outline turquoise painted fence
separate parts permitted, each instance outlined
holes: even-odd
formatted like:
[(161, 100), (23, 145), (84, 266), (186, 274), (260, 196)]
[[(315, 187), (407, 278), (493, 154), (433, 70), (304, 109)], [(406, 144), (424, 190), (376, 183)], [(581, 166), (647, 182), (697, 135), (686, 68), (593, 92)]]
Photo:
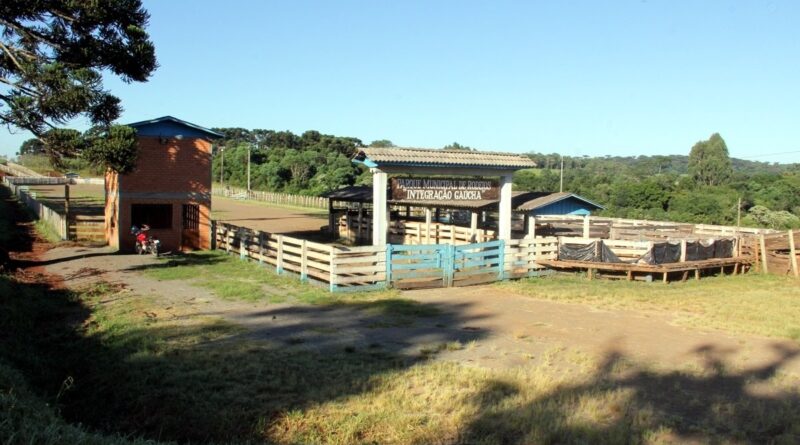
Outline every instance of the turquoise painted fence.
[(504, 273), (504, 240), (464, 245), (440, 244), (414, 245), (387, 245), (387, 280), (393, 288), (445, 287), (475, 284), (502, 280)]

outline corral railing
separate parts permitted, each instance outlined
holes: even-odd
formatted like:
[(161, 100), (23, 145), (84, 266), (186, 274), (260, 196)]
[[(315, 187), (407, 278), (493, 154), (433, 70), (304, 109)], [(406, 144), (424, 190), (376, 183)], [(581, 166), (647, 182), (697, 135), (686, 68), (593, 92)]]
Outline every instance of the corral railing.
[(227, 186), (222, 186), (215, 183), (212, 187), (212, 195), (237, 199), (246, 199), (260, 201), (275, 204), (327, 209), (330, 203), (327, 198), (314, 196), (292, 194), (276, 192), (249, 190), (242, 188)]
[(38, 173), (23, 166), (9, 162), (6, 164), (0, 164), (0, 171), (14, 176), (35, 177), (40, 177), (44, 176)]
[(331, 291), (362, 291), (390, 286), (411, 287), (462, 285), (539, 275), (543, 268), (537, 260), (555, 260), (558, 249), (558, 238), (542, 238), (465, 244), (395, 245), (354, 247), (325, 245), (283, 235), (273, 234), (224, 223), (216, 223), (215, 236), (216, 248), (269, 266), (279, 273), (289, 272), (301, 279), (328, 286)]
[(42, 176), (38, 177), (22, 176), (17, 177), (8, 177), (9, 182), (18, 185), (63, 185), (68, 184), (72, 185), (81, 184), (104, 185), (104, 178), (75, 178), (53, 177), (46, 177)]
[[(496, 231), (487, 229), (477, 229), (449, 224), (431, 222), (430, 225), (424, 222), (400, 220), (394, 220), (390, 222), (388, 234), (390, 242), (398, 244), (411, 245), (448, 243), (453, 245), (477, 243), (491, 241), (496, 239)], [(348, 214), (339, 217), (339, 237), (357, 242), (371, 240), (372, 222), (368, 219), (360, 219)]]
[(758, 237), (750, 237), (752, 248), (757, 259), (757, 263), (763, 272), (780, 275), (789, 275), (800, 278), (800, 230), (791, 230), (784, 232), (758, 235)]
[(651, 240), (655, 241), (673, 239), (722, 237), (742, 235), (752, 235), (778, 233), (772, 229), (755, 228), (702, 224), (683, 223), (647, 220), (640, 220), (591, 216), (586, 221), (583, 216), (571, 215), (542, 215), (535, 217), (537, 234), (556, 236), (582, 236), (587, 222), (591, 238), (631, 240)]
[(67, 217), (37, 201), (26, 187), (12, 183), (9, 177), (4, 177), (3, 182), (22, 203), (32, 211), (36, 218), (46, 223), (58, 235), (61, 240), (67, 240), (69, 237)]

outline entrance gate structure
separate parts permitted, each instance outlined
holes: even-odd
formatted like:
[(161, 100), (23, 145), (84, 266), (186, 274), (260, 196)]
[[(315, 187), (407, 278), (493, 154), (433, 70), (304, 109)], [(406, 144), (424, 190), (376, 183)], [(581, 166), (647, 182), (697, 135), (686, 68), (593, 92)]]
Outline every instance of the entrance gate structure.
[(413, 245), (387, 245), (387, 284), (392, 287), (405, 289), (429, 287), (445, 287), (478, 284), (502, 280), (504, 273), (504, 256), (505, 244), (503, 240), (463, 245), (441, 244)]

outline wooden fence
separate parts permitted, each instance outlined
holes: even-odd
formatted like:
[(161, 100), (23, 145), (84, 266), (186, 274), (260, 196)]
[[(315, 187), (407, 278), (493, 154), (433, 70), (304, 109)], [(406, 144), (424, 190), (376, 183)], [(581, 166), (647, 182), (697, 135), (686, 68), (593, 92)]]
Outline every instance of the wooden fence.
[[(700, 224), (681, 223), (661, 221), (613, 218), (590, 216), (589, 221), (590, 238), (594, 238), (645, 241), (659, 241), (681, 239), (692, 239), (728, 237), (777, 233), (776, 230), (768, 229)], [(569, 215), (544, 215), (535, 217), (537, 234), (556, 236), (580, 236), (583, 232), (584, 217)]]
[[(334, 292), (371, 290), (394, 285), (399, 278), (404, 278), (403, 288), (415, 279), (430, 279), (437, 281), (436, 272), (428, 270), (434, 275), (424, 277), (411, 274), (391, 276), (394, 266), (399, 266), (399, 270), (415, 270), (417, 261), (432, 261), (431, 252), (454, 248), (455, 266), (448, 272), (443, 266), (439, 272), (442, 285), (472, 284), (486, 281), (485, 276), (495, 274), (494, 280), (508, 278), (518, 278), (538, 275), (544, 267), (537, 264), (538, 259), (556, 259), (558, 247), (558, 238), (540, 238), (523, 240), (495, 241), (500, 250), (486, 243), (454, 245), (449, 244), (401, 246), (394, 245), (353, 247), (325, 245), (282, 235), (277, 235), (224, 223), (216, 223), (215, 236), (217, 248), (269, 266), (280, 274), (287, 273), (298, 276), (302, 280), (324, 285)], [(390, 260), (396, 246), (400, 250), (415, 250), (420, 251)], [(452, 273), (450, 278), (443, 274)], [(426, 269), (431, 269), (427, 263)]]
[(248, 191), (247, 189), (214, 184), (212, 187), (212, 195), (237, 199), (247, 199), (282, 205), (328, 209), (329, 201), (327, 198), (314, 196), (290, 194), (285, 193), (261, 191), (252, 190)]
[(66, 217), (51, 209), (35, 199), (28, 190), (26, 186), (19, 186), (9, 181), (9, 177), (3, 177), (3, 184), (10, 189), (15, 196), (27, 207), (32, 211), (36, 218), (44, 222), (54, 230), (61, 240), (65, 240), (69, 239), (68, 225)]
[(757, 237), (749, 237), (752, 241), (758, 266), (762, 272), (780, 275), (790, 275), (796, 277), (800, 277), (800, 230), (789, 231), (769, 234), (762, 234)]
[[(436, 244), (446, 243), (454, 245), (486, 242), (496, 240), (496, 232), (488, 229), (477, 229), (473, 230), (467, 227), (432, 222), (428, 224), (424, 222), (399, 220), (394, 220), (389, 224), (388, 237), (390, 243), (407, 245)], [(372, 223), (370, 219), (360, 219), (347, 213), (339, 218), (339, 237), (356, 242), (364, 242), (371, 240)]]

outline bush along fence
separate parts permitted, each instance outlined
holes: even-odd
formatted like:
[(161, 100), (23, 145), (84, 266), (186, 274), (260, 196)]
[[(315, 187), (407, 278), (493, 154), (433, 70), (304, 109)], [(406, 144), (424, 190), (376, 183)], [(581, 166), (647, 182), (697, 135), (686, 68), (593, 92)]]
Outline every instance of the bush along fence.
[(237, 199), (246, 199), (259, 201), (276, 204), (325, 209), (328, 209), (329, 203), (328, 199), (323, 197), (272, 192), (263, 191), (249, 190), (242, 188), (214, 184), (212, 188), (212, 195)]
[(290, 273), (302, 280), (327, 286), (331, 292), (361, 291), (394, 287), (403, 288), (451, 286), (491, 282), (506, 279), (541, 275), (544, 268), (536, 262), (541, 259), (555, 259), (559, 241), (554, 237), (523, 240), (500, 240), (462, 245), (444, 244), (395, 245), (352, 247), (327, 245), (281, 235), (268, 233), (224, 223), (216, 223), (215, 234), (216, 248), (271, 267), (279, 274)]
[(65, 216), (50, 208), (35, 199), (26, 186), (16, 184), (10, 181), (8, 177), (4, 177), (3, 182), (21, 202), (33, 212), (37, 219), (43, 221), (54, 230), (61, 240), (65, 240), (69, 239), (69, 227), (67, 219)]

